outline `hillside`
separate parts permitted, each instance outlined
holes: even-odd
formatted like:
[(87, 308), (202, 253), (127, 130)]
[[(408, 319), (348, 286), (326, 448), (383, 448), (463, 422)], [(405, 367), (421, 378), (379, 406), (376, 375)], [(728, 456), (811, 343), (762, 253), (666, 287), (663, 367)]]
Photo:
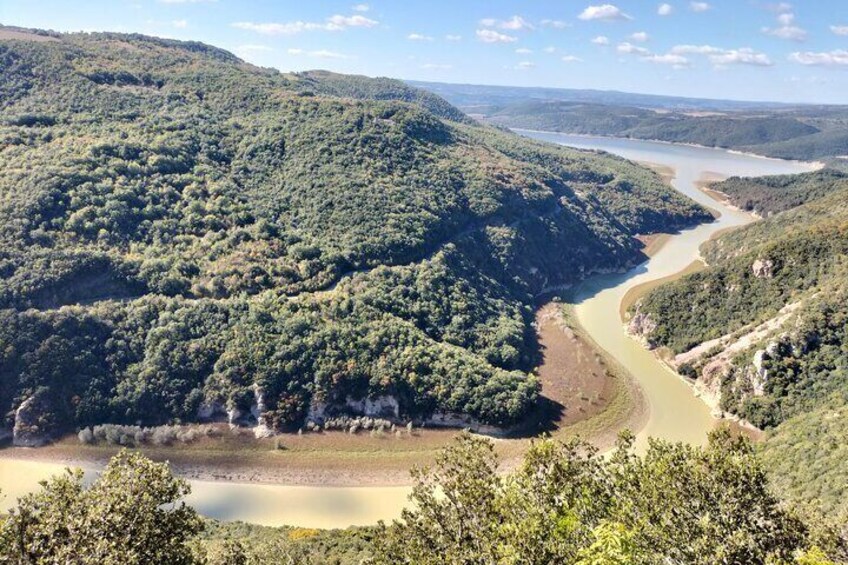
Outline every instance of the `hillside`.
[(547, 287), (573, 282), (596, 270), (621, 268), (643, 258), (634, 234), (673, 229), (711, 219), (707, 212), (664, 185), (656, 175), (619, 158), (546, 145), (470, 122), (444, 101), (391, 80), (316, 73), (289, 75), (250, 66), (229, 53), (203, 44), (124, 34), (57, 34), (1, 28), (0, 90), (0, 406), (17, 444), (34, 445), (64, 431), (101, 422), (158, 424), (220, 418), (256, 427), (257, 433), (297, 428), (339, 413), (366, 413), (399, 421), (439, 418), (474, 426), (515, 424), (535, 405), (539, 386), (531, 371), (536, 361), (530, 304), (534, 296)]
[(722, 182), (711, 184), (710, 189), (725, 195), (733, 205), (764, 217), (790, 209), (848, 188), (848, 173), (834, 169), (823, 169), (818, 171), (796, 175), (781, 175), (753, 178), (733, 177)]
[(802, 175), (731, 180), (713, 186), (729, 195), (732, 202), (771, 214), (767, 219), (721, 237), (702, 250), (711, 268), (651, 292), (637, 307), (632, 326), (653, 347), (666, 348), (673, 366), (696, 381), (696, 386), (722, 410), (740, 416), (769, 433), (762, 449), (777, 484), (796, 498), (808, 501), (818, 500), (829, 512), (844, 509), (848, 486), (845, 480), (845, 458), (837, 447), (848, 431), (845, 419), (839, 416), (848, 406), (848, 190), (848, 185), (840, 173), (826, 170)]

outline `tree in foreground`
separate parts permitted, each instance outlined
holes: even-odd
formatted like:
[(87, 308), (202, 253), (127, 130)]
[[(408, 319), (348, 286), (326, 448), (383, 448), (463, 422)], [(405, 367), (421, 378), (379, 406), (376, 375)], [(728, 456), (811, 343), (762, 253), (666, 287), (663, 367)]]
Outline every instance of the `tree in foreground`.
[(178, 565), (199, 563), (188, 542), (201, 531), (203, 524), (196, 512), (181, 501), (190, 491), (187, 481), (173, 477), (166, 463), (155, 463), (136, 453), (123, 451), (112, 459), (99, 478), (89, 486), (85, 486), (81, 470), (71, 471), (43, 482), (41, 491), (22, 497), (18, 504), (0, 524), (0, 562), (25, 564), (134, 565), (163, 564)]
[(838, 538), (815, 532), (771, 494), (764, 470), (756, 460), (749, 442), (723, 431), (712, 434), (704, 448), (652, 440), (644, 456), (632, 453), (632, 435), (624, 434), (611, 458), (602, 458), (590, 445), (575, 441), (567, 443), (545, 440), (534, 442), (521, 467), (509, 475), (499, 475), (492, 442), (466, 434), (442, 454), (432, 468), (417, 470), (411, 508), (404, 511), (401, 520), (387, 527), (376, 538), (376, 562), (390, 564), (542, 564), (557, 563), (582, 565), (649, 564), (736, 564), (740, 565), (806, 563), (827, 564), (840, 550)]

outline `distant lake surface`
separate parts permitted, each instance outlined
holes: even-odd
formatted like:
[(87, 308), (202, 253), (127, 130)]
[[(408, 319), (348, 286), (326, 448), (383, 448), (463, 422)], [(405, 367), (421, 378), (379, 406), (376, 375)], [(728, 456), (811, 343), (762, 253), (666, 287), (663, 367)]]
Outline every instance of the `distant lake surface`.
[[(661, 164), (676, 169), (674, 187), (695, 200), (722, 213), (717, 222), (690, 229), (673, 236), (656, 256), (625, 273), (590, 277), (576, 291), (576, 311), (580, 322), (599, 345), (631, 372), (641, 387), (650, 407), (650, 414), (646, 427), (638, 433), (638, 445), (643, 446), (648, 435), (700, 444), (716, 422), (703, 402), (694, 396), (691, 388), (635, 341), (626, 336), (619, 315), (619, 305), (626, 292), (636, 285), (679, 272), (699, 257), (699, 246), (718, 230), (751, 222), (751, 216), (723, 206), (696, 188), (695, 184), (704, 174), (749, 176), (796, 173), (815, 169), (812, 164), (773, 160), (712, 149), (634, 140), (521, 131), (523, 135), (550, 142), (582, 148), (607, 151), (631, 160)], [(193, 493), (188, 501), (204, 515), (225, 520), (241, 520), (259, 524), (330, 528), (370, 524), (399, 517), (410, 491), (408, 487), (318, 487), (192, 481)], [(4, 498), (0, 503), (0, 511), (8, 509), (17, 497), (38, 488), (38, 481), (62, 470), (63, 465), (0, 458), (0, 485)]]

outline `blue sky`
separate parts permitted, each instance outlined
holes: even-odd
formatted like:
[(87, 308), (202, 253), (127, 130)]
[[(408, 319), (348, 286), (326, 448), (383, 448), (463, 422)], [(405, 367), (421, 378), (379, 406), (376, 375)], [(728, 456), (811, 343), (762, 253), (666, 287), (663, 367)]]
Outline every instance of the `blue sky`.
[(848, 0), (804, 0), (791, 3), (761, 0), (654, 1), (636, 0), (489, 0), (377, 0), (365, 2), (291, 0), (0, 0), (0, 23), (65, 31), (123, 31), (202, 41), (231, 50), (252, 63), (288, 71), (319, 68), (337, 71), (423, 80), (464, 83), (606, 89), (685, 96), (848, 104)]

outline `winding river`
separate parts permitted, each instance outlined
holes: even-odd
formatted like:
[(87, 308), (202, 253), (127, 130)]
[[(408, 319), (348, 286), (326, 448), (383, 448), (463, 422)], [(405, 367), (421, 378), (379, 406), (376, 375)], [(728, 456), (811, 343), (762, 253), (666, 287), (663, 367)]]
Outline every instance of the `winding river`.
[[(596, 342), (630, 371), (642, 389), (649, 408), (647, 424), (637, 435), (637, 446), (644, 445), (649, 436), (693, 443), (704, 443), (707, 433), (716, 423), (706, 405), (694, 396), (690, 387), (637, 343), (625, 335), (619, 315), (619, 306), (627, 291), (637, 285), (679, 272), (699, 257), (699, 246), (718, 231), (751, 222), (750, 216), (717, 203), (697, 188), (695, 184), (707, 174), (725, 176), (799, 173), (813, 169), (811, 164), (774, 160), (713, 149), (643, 141), (533, 132), (521, 132), (530, 137), (559, 144), (607, 151), (635, 161), (657, 163), (675, 169), (674, 187), (696, 201), (720, 211), (720, 220), (675, 234), (649, 261), (625, 273), (596, 276), (589, 279), (576, 290), (576, 314), (580, 323)], [(188, 501), (206, 516), (228, 520), (242, 520), (262, 524), (328, 528), (372, 524), (381, 519), (391, 520), (399, 515), (410, 489), (406, 487), (309, 487), (192, 481), (192, 493)], [(62, 470), (64, 465), (0, 458), (0, 511), (6, 510), (20, 496), (35, 489), (39, 481)]]
[(717, 221), (686, 230), (671, 237), (651, 259), (625, 273), (595, 276), (582, 283), (575, 291), (575, 312), (579, 322), (599, 346), (620, 362), (633, 376), (642, 390), (648, 406), (648, 422), (637, 435), (637, 449), (646, 445), (648, 437), (661, 437), (669, 440), (700, 444), (705, 442), (707, 434), (717, 422), (704, 402), (695, 396), (691, 387), (676, 374), (657, 360), (653, 354), (625, 334), (620, 320), (619, 307), (628, 290), (643, 283), (673, 275), (683, 270), (700, 256), (699, 247), (718, 231), (746, 224), (753, 220), (752, 216), (719, 203), (698, 188), (697, 183), (707, 177), (752, 176), (799, 173), (815, 169), (815, 164), (777, 160), (709, 148), (625, 139), (575, 136), (551, 133), (522, 132), (537, 139), (570, 146), (608, 151), (634, 161), (655, 163), (673, 168), (676, 173), (672, 183), (676, 189), (696, 201), (722, 213)]

